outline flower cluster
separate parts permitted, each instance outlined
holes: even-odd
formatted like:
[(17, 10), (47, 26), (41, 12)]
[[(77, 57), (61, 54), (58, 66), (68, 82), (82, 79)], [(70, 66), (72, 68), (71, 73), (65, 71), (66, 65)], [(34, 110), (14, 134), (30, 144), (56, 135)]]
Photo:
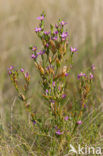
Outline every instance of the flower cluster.
[[(35, 45), (30, 47), (31, 51), (32, 51), (31, 58), (34, 62), (35, 66), (41, 77), (42, 94), (45, 100), (45, 102), (49, 108), (50, 112), (50, 114), (54, 120), (50, 121), (55, 125), (58, 125), (59, 128), (56, 129), (55, 134), (57, 135), (61, 135), (66, 134), (64, 133), (68, 131), (68, 123), (73, 120), (74, 116), (74, 121), (73, 121), (74, 127), (70, 130), (74, 132), (77, 126), (82, 124), (82, 115), (86, 105), (87, 99), (88, 96), (90, 91), (91, 83), (94, 78), (94, 73), (95, 67), (96, 66), (92, 65), (91, 70), (89, 74), (82, 73), (78, 74), (77, 78), (79, 83), (79, 90), (81, 103), (81, 107), (79, 111), (79, 113), (75, 112), (73, 116), (71, 117), (70, 113), (68, 116), (68, 112), (64, 111), (64, 105), (68, 98), (66, 87), (67, 78), (70, 76), (70, 73), (72, 65), (72, 60), (74, 55), (78, 50), (77, 48), (73, 48), (72, 46), (68, 48), (68, 44), (69, 42), (68, 38), (69, 34), (68, 33), (66, 29), (65, 31), (65, 26), (67, 23), (61, 20), (58, 21), (54, 26), (50, 24), (50, 30), (45, 30), (45, 13), (42, 13), (40, 17), (37, 17), (37, 20), (39, 20), (39, 26), (37, 26), (34, 30), (37, 35), (40, 39), (42, 43), (42, 48), (40, 49)], [(24, 103), (27, 108), (28, 106), (27, 97), (27, 93), (30, 81), (30, 74), (27, 72), (22, 68), (18, 71), (13, 66), (9, 66), (8, 73), (14, 85), (18, 92), (20, 98)], [(31, 114), (33, 125), (36, 125), (36, 123), (39, 123), (31, 109), (29, 109)], [(19, 86), (19, 78), (20, 73), (21, 73), (25, 81), (25, 85), (24, 83), (23, 86)], [(68, 57), (69, 63), (65, 65), (65, 61)], [(77, 113), (77, 117), (75, 114)]]
[[(64, 27), (67, 23), (61, 20), (59, 20), (57, 24), (54, 25), (56, 26), (50, 25), (50, 29), (49, 31), (45, 30), (44, 19), (45, 21), (45, 15), (44, 13), (39, 17), (36, 18), (40, 21), (40, 22), (39, 26), (35, 28), (35, 31), (38, 36), (41, 40), (43, 45), (43, 47), (38, 53), (38, 48), (35, 46), (31, 47), (31, 48), (33, 52), (31, 57), (33, 60), (37, 69), (40, 73), (42, 80), (43, 88), (44, 92), (43, 95), (46, 100), (51, 104), (52, 110), (54, 110), (54, 108), (58, 100), (58, 103), (62, 103), (60, 101), (66, 98), (66, 94), (64, 89), (65, 85), (65, 84), (63, 81), (63, 79), (67, 79), (65, 78), (69, 75), (70, 69), (70, 68), (66, 66), (63, 67), (61, 71), (59, 71), (62, 62), (65, 57), (68, 45), (68, 32), (64, 30), (66, 29)], [(41, 61), (37, 61), (40, 60), (38, 57), (41, 57)], [(57, 110), (55, 110), (55, 113), (57, 113)], [(56, 103), (53, 106), (52, 104)], [(76, 49), (75, 51), (77, 51)]]
[[(88, 76), (86, 74), (81, 72), (82, 73), (78, 74), (78, 79), (83, 78), (83, 77), (88, 78)], [(94, 77), (92, 73), (91, 74), (90, 72), (89, 77), (90, 80), (94, 78)]]
[[(82, 110), (80, 112), (79, 117), (82, 118), (83, 111), (87, 108), (87, 100), (90, 93), (91, 86), (92, 82), (94, 79), (94, 73), (93, 73), (95, 69), (95, 65), (92, 65), (91, 68), (91, 72), (90, 72), (86, 74), (82, 72), (80, 74), (79, 73), (77, 77), (80, 83), (79, 86), (79, 90), (81, 101), (81, 108)], [(76, 123), (78, 124), (82, 124), (82, 121), (80, 120)]]
[[(16, 89), (18, 93), (20, 99), (24, 102), (25, 106), (25, 107), (29, 107), (28, 102), (27, 104), (27, 99), (26, 95), (28, 90), (30, 79), (30, 75), (27, 71), (26, 73), (22, 67), (20, 70), (17, 70), (14, 66), (10, 66), (8, 69), (8, 73), (10, 77), (11, 81), (14, 85), (14, 86)], [(20, 78), (20, 73), (22, 73), (23, 78), (25, 81), (26, 82), (21, 85), (20, 82), (21, 81)]]

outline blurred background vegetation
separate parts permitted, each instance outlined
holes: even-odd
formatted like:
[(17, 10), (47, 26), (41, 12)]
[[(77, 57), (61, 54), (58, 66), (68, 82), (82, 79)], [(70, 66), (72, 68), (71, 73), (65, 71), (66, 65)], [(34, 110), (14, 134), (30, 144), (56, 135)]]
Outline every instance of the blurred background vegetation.
[[(67, 29), (69, 29), (70, 44), (74, 47), (79, 49), (78, 53), (74, 59), (74, 72), (75, 70), (74, 76), (77, 77), (77, 73), (82, 71), (85, 67), (88, 68), (94, 63), (96, 67), (97, 79), (95, 83), (94, 91), (93, 96), (97, 95), (100, 105), (102, 101), (103, 81), (103, 19), (103, 0), (44, 0), (30, 0), (26, 1), (22, 0), (14, 1), (16, 0), (0, 0), (0, 124), (5, 129), (6, 121), (11, 111), (14, 100), (17, 94), (15, 90), (11, 84), (7, 72), (8, 66), (13, 65), (20, 67), (20, 66), (24, 67), (26, 71), (30, 71), (32, 78), (31, 90), (33, 91), (34, 104), (36, 109), (40, 109), (40, 104), (42, 108), (42, 102), (39, 97), (40, 96), (39, 83), (38, 74), (35, 70), (33, 63), (30, 58), (31, 56), (31, 52), (28, 47), (32, 44), (33, 45), (38, 45), (38, 47), (40, 43), (35, 34), (34, 29), (38, 23), (36, 19), (41, 13), (44, 9), (47, 15), (46, 20), (47, 18), (47, 30), (50, 23), (55, 24), (59, 17), (65, 21), (68, 22)], [(16, 105), (15, 107), (16, 111), (18, 107), (21, 108), (21, 106)], [(18, 114), (14, 115), (19, 118)]]

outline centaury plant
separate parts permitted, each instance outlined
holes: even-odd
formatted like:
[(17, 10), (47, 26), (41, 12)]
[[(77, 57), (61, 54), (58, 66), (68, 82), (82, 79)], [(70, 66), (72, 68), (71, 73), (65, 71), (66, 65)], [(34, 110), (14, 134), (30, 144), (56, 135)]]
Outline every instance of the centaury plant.
[[(83, 124), (83, 115), (87, 107), (88, 100), (90, 93), (92, 82), (94, 78), (94, 74), (95, 66), (93, 65), (91, 69), (88, 70), (86, 74), (81, 72), (77, 77), (78, 81), (78, 92), (80, 95), (79, 105), (75, 101), (72, 101), (72, 110), (67, 110), (66, 107), (68, 103), (69, 96), (66, 90), (67, 84), (68, 86), (67, 79), (71, 79), (71, 72), (73, 64), (73, 56), (79, 52), (76, 48), (71, 47), (69, 41), (69, 35), (67, 29), (66, 31), (64, 26), (68, 24), (60, 19), (55, 25), (56, 26), (50, 25), (50, 30), (48, 31), (45, 30), (45, 13), (43, 12), (40, 17), (37, 18), (40, 22), (39, 26), (35, 28), (35, 32), (42, 43), (42, 48), (40, 51), (35, 45), (30, 47), (32, 53), (31, 58), (35, 66), (35, 69), (39, 72), (41, 79), (42, 95), (44, 99), (44, 102), (48, 108), (49, 112), (49, 120), (47, 125), (45, 122), (42, 125), (42, 120), (38, 119), (38, 116), (33, 112), (35, 112), (32, 108), (32, 103), (28, 105), (28, 99), (29, 101), (28, 94), (29, 86), (31, 78), (29, 73), (22, 68), (17, 70), (14, 66), (10, 66), (8, 71), (10, 78), (14, 85), (18, 93), (19, 97), (23, 102), (25, 106), (26, 110), (30, 111), (32, 125), (35, 127), (34, 131), (35, 135), (47, 136), (51, 139), (49, 143), (51, 145), (49, 150), (49, 154), (53, 155), (57, 152), (62, 152), (65, 145), (69, 145), (72, 138), (79, 126)], [(20, 75), (22, 74), (24, 81), (21, 82)]]

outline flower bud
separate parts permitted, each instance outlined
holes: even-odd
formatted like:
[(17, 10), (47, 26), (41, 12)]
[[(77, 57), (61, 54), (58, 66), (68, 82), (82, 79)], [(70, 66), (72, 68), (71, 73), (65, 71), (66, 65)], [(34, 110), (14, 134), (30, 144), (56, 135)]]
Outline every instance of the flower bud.
[(49, 57), (49, 61), (50, 65), (52, 61), (51, 58), (52, 57)]
[(63, 69), (63, 74), (65, 75), (67, 72), (67, 66), (64, 66)]
[(44, 40), (42, 40), (43, 45), (45, 48), (46, 44), (46, 41)]
[(30, 103), (28, 103), (26, 104), (25, 105), (26, 108), (30, 108)]
[(40, 72), (40, 73), (44, 75), (44, 73), (45, 73), (43, 68), (39, 63), (38, 68)]
[(54, 74), (54, 72), (53, 68), (49, 68), (50, 73)]
[(26, 99), (24, 95), (22, 94), (20, 94), (19, 97), (22, 101), (25, 101)]
[(56, 63), (59, 68), (60, 64), (60, 61), (57, 57), (56, 62)]
[(54, 41), (50, 39), (49, 41), (50, 47), (51, 45), (51, 50), (53, 53), (54, 55), (56, 52), (56, 46)]

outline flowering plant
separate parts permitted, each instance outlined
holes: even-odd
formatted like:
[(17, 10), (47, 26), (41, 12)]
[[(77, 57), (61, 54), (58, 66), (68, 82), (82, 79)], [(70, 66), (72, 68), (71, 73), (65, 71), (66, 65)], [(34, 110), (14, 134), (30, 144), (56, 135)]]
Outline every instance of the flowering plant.
[[(30, 104), (28, 104), (28, 100), (27, 93), (28, 91), (31, 78), (29, 73), (27, 72), (22, 68), (18, 70), (12, 66), (9, 67), (8, 73), (18, 93), (19, 97), (24, 103), (26, 109), (30, 112), (31, 116), (31, 120), (33, 124), (37, 129), (34, 130), (36, 131), (38, 128), (40, 133), (42, 135), (53, 137), (57, 137), (60, 141), (59, 149), (60, 151), (65, 144), (67, 140), (68, 143), (76, 131), (76, 130), (79, 125), (83, 124), (82, 117), (83, 119), (83, 113), (84, 113), (87, 106), (87, 102), (90, 92), (92, 81), (94, 77), (93, 71), (95, 70), (95, 66), (93, 65), (91, 70), (89, 74), (82, 73), (78, 74), (77, 78), (79, 84), (78, 91), (80, 94), (81, 100), (80, 98), (80, 103), (78, 108), (75, 107), (76, 103), (72, 105), (72, 111), (67, 111), (65, 106), (69, 105), (68, 100), (69, 96), (66, 90), (67, 80), (69, 78), (71, 78), (71, 72), (73, 64), (73, 57), (78, 51), (76, 48), (70, 47), (68, 37), (69, 35), (67, 30), (65, 30), (65, 26), (67, 23), (59, 19), (58, 23), (54, 26), (50, 24), (50, 31), (45, 31), (45, 27), (44, 23), (45, 17), (45, 13), (43, 12), (40, 17), (37, 18), (40, 22), (39, 26), (35, 28), (34, 32), (35, 31), (37, 35), (40, 39), (42, 43), (42, 48), (40, 51), (35, 45), (30, 47), (31, 51), (32, 51), (31, 58), (33, 60), (35, 67), (39, 73), (41, 78), (42, 95), (44, 99), (44, 101), (47, 105), (49, 109), (50, 123), (48, 123), (48, 125), (44, 130), (41, 125), (41, 122), (35, 114)], [(24, 79), (24, 82), (21, 87), (21, 85), (19, 85), (19, 79), (20, 71)]]

